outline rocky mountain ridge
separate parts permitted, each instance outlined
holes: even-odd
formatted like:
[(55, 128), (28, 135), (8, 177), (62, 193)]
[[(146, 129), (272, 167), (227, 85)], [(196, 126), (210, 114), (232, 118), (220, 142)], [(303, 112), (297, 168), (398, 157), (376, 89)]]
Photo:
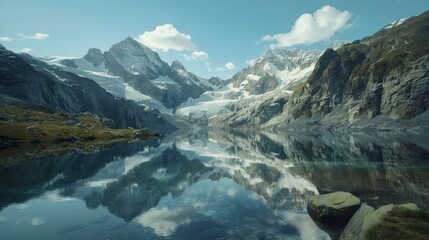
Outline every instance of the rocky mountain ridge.
[(236, 112), (219, 115), (211, 120), (210, 126), (217, 127), (223, 124), (230, 127), (281, 129), (313, 128), (359, 130), (364, 129), (391, 130), (408, 129), (412, 131), (419, 131), (423, 128), (427, 130), (429, 123), (429, 23), (429, 11), (419, 16), (400, 21), (396, 21), (369, 37), (349, 43), (335, 50), (328, 48), (318, 60), (311, 74), (306, 81), (297, 84), (292, 88), (293, 92), (279, 92), (270, 98), (266, 93), (261, 104), (250, 102), (240, 105), (235, 105)]
[(280, 112), (292, 87), (298, 83), (304, 80), (310, 75), (321, 52), (317, 50), (306, 51), (295, 49), (270, 49), (246, 68), (240, 71), (230, 79), (224, 82), (231, 82), (227, 87), (213, 91), (208, 91), (203, 94), (197, 99), (190, 99), (179, 107), (175, 114), (187, 117), (190, 121), (200, 125), (206, 125), (210, 123), (211, 126), (223, 127), (226, 125), (230, 127), (234, 127), (246, 124), (259, 125), (266, 122), (273, 116)]
[(176, 107), (189, 98), (197, 98), (204, 92), (215, 88), (222, 83), (215, 80), (217, 79), (205, 79), (197, 76), (187, 71), (181, 62), (175, 60), (170, 66), (160, 58), (158, 54), (147, 47), (129, 37), (121, 41), (112, 45), (109, 50), (103, 53), (98, 48), (91, 48), (83, 58), (67, 58), (63, 59), (59, 58), (51, 58), (45, 59), (48, 63), (55, 64), (66, 70), (92, 78), (103, 87), (112, 93), (125, 98), (138, 102), (142, 105), (165, 112), (170, 112), (166, 109), (171, 109)]
[(283, 110), (282, 117), (285, 121), (279, 125), (319, 124), (330, 126), (341, 125), (354, 126), (371, 126), (373, 121), (380, 119), (386, 120), (387, 125), (395, 121), (405, 121), (422, 118), (423, 122), (429, 122), (427, 115), (429, 104), (429, 11), (419, 16), (411, 18), (394, 27), (382, 29), (372, 36), (345, 45), (337, 50), (328, 49), (320, 58), (312, 74), (307, 81), (296, 88)]
[(0, 95), (13, 99), (30, 102), (33, 104), (47, 107), (56, 111), (70, 114), (84, 112), (88, 112), (103, 118), (113, 119), (115, 127), (120, 128), (125, 128), (129, 127), (138, 128), (145, 128), (157, 132), (164, 133), (174, 131), (175, 127), (165, 120), (158, 111), (149, 110), (142, 107), (131, 101), (126, 100), (113, 96), (90, 79), (79, 76), (70, 72), (64, 71), (57, 67), (49, 65), (26, 54), (16, 54), (8, 50), (0, 45)]
[(250, 94), (261, 94), (269, 92), (281, 86), (286, 89), (289, 89), (304, 78), (308, 77), (321, 53), (319, 50), (313, 50), (307, 51), (296, 49), (271, 49), (267, 51), (259, 58), (252, 63), (246, 68), (234, 75), (231, 79), (234, 87), (242, 87)]

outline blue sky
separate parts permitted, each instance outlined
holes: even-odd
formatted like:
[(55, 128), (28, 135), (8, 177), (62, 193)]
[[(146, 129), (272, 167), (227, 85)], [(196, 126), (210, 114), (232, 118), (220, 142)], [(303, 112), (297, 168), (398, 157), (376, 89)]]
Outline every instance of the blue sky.
[(108, 0), (77, 0), (69, 1), (47, 0), (0, 0), (0, 43), (14, 51), (26, 51), (35, 56), (65, 56), (82, 57), (90, 47), (96, 47), (105, 52), (113, 44), (129, 36), (139, 40), (158, 52), (163, 59), (169, 63), (177, 58), (191, 71), (204, 77), (215, 76), (227, 78), (246, 66), (246, 62), (259, 56), (271, 47), (294, 47), (304, 49), (327, 48), (333, 40), (355, 40), (371, 34), (394, 20), (417, 15), (429, 9), (429, 0), (361, 0), (357, 1), (335, 0), (328, 1), (320, 0), (301, 0), (297, 1), (275, 0), (254, 1), (250, 0), (125, 0), (118, 1)]

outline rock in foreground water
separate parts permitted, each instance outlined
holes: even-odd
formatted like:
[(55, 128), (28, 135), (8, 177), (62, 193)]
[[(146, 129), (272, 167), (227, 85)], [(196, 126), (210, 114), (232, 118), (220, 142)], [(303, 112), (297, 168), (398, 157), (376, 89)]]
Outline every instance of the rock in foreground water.
[(309, 202), (307, 208), (310, 216), (320, 219), (330, 218), (334, 218), (347, 219), (352, 217), (354, 213), (358, 210), (361, 203), (360, 199), (356, 197), (350, 193), (346, 192), (335, 192), (327, 194), (312, 197)]

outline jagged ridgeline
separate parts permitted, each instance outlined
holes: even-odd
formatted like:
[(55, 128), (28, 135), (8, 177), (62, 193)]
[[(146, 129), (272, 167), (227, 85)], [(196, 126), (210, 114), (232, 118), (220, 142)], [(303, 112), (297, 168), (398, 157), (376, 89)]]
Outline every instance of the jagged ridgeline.
[(113, 120), (115, 128), (125, 128), (129, 127), (138, 128), (147, 128), (150, 130), (161, 133), (166, 133), (177, 129), (163, 118), (159, 111), (149, 110), (131, 101), (116, 97), (109, 93), (92, 80), (60, 69), (59, 67), (49, 65), (26, 54), (16, 54), (8, 50), (0, 45), (0, 97), (16, 102), (23, 101), (33, 104), (50, 108), (57, 112), (70, 114), (75, 113), (88, 112), (106, 118)]
[[(234, 112), (221, 114), (211, 119), (210, 125), (217, 127), (223, 124), (233, 128), (237, 127), (246, 128), (251, 127), (275, 129), (316, 127), (321, 128), (328, 128), (335, 127), (357, 129), (369, 128), (384, 129), (401, 129), (420, 128), (428, 125), (429, 121), (428, 109), (429, 105), (429, 11), (419, 16), (410, 18), (387, 26), (371, 36), (345, 45), (337, 49), (327, 49), (320, 57), (309, 75), (301, 81), (297, 81), (287, 90), (292, 90), (292, 94), (286, 91), (274, 91), (266, 93), (260, 101), (248, 100), (239, 101), (230, 107)], [(273, 84), (258, 84), (262, 86), (268, 86), (267, 91), (273, 90)], [(238, 85), (244, 81), (236, 81)], [(267, 81), (274, 84), (276, 81)], [(234, 78), (242, 76), (238, 74)]]
[(214, 89), (221, 82), (213, 82), (214, 79), (205, 79), (197, 76), (187, 71), (181, 62), (176, 60), (170, 65), (163, 61), (157, 53), (133, 39), (129, 37), (111, 46), (108, 51), (103, 52), (96, 48), (91, 48), (83, 58), (69, 58), (63, 59), (56, 57), (42, 59), (49, 63), (56, 65), (64, 70), (83, 75), (94, 80), (104, 88), (115, 95), (136, 101), (142, 105), (157, 109), (163, 112), (171, 112), (171, 109), (177, 107), (189, 98), (198, 98), (203, 92)]
[[(384, 120), (386, 125), (395, 122), (408, 123), (412, 125), (421, 125), (429, 120), (428, 110), (429, 104), (429, 11), (419, 16), (407, 19), (402, 24), (393, 26), (389, 25), (371, 36), (345, 45), (337, 50), (328, 49), (320, 58), (312, 74), (307, 81), (297, 86), (285, 107), (283, 113), (284, 125), (302, 123), (319, 123), (323, 125), (349, 124), (354, 125), (370, 125)], [(408, 120), (406, 121), (393, 121), (395, 120)]]

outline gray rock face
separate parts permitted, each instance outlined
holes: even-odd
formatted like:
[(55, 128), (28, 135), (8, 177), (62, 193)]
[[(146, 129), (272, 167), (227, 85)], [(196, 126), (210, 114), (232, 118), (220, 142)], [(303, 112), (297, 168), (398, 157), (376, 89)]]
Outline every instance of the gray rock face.
[(378, 117), (393, 120), (407, 120), (412, 119), (426, 112), (429, 107), (429, 39), (429, 11), (420, 16), (408, 19), (402, 24), (393, 28), (381, 30), (373, 36), (345, 45), (337, 50), (328, 49), (320, 58), (312, 74), (305, 84), (300, 85), (294, 92), (283, 114), (284, 120), (283, 126), (289, 126), (307, 123), (311, 124), (355, 126), (363, 125), (370, 126)]
[(232, 111), (228, 113), (223, 113), (218, 114), (215, 118), (210, 119), (210, 126), (219, 127), (229, 127), (231, 128), (248, 127), (258, 128), (261, 124), (263, 124), (276, 115), (283, 111), (283, 107), (287, 101), (287, 96), (285, 97), (272, 96), (261, 100), (249, 99), (245, 99), (229, 105), (228, 108)]
[(415, 204), (411, 203), (396, 205), (392, 204), (386, 205), (379, 208), (375, 210), (371, 207), (365, 204), (363, 204), (359, 210), (355, 213), (341, 234), (339, 239), (342, 240), (364, 240), (370, 228), (382, 222), (384, 218), (394, 207), (415, 211), (420, 210)]
[(416, 205), (412, 203), (407, 203), (409, 204), (405, 204), (397, 205), (391, 204), (383, 206), (368, 214), (366, 216), (363, 220), (362, 226), (361, 230), (359, 234), (359, 239), (362, 240), (366, 239), (366, 235), (369, 229), (373, 226), (378, 224), (383, 221), (383, 219), (386, 215), (389, 212), (395, 207), (412, 210), (419, 210), (419, 209)]
[(339, 238), (339, 240), (359, 240), (359, 236), (362, 229), (363, 222), (366, 217), (374, 212), (374, 208), (365, 204), (362, 204), (358, 211), (355, 213), (348, 223), (344, 230), (341, 234)]
[(228, 80), (222, 80), (221, 78), (217, 77), (212, 77), (208, 79), (208, 82), (213, 85), (219, 87), (217, 88), (221, 88), (229, 84), (231, 82)]
[(307, 208), (310, 215), (315, 217), (319, 219), (334, 218), (345, 219), (349, 219), (358, 209), (361, 203), (359, 199), (350, 193), (346, 192), (335, 192), (327, 194), (312, 197), (309, 202)]
[(345, 227), (348, 221), (353, 215), (359, 207), (361, 202), (358, 198), (347, 192), (334, 192), (327, 194), (322, 195), (310, 197), (307, 207), (308, 213), (318, 227), (328, 233), (331, 239), (338, 239), (341, 233)]
[(320, 51), (316, 50), (310, 51), (304, 51), (296, 49), (271, 49), (249, 66), (232, 77), (230, 81), (232, 82), (234, 87), (241, 87), (248, 92), (255, 95), (262, 94), (274, 90), (281, 84), (285, 85), (287, 89), (290, 88), (300, 81), (309, 76), (307, 75), (294, 75), (293, 72), (308, 71), (309, 73), (320, 55)]
[[(415, 132), (428, 131), (429, 117), (429, 36), (428, 25), (429, 13), (425, 13), (418, 17), (411, 18), (401, 24), (388, 29), (383, 29), (374, 35), (345, 45), (335, 50), (329, 49), (320, 57), (314, 69), (306, 82), (295, 83), (293, 95), (289, 96), (285, 93), (275, 93), (284, 97), (288, 101), (281, 110), (270, 119), (257, 126), (261, 128), (278, 129), (309, 128), (307, 127), (330, 129), (335, 128), (350, 129), (355, 131), (368, 130), (385, 130), (408, 129)], [(296, 67), (293, 60), (284, 64), (280, 61), (282, 54), (268, 52), (262, 58), (256, 61), (253, 65), (238, 73), (231, 79), (235, 87), (240, 87), (252, 94), (260, 94), (270, 90), (275, 87), (275, 83), (264, 77), (262, 73), (268, 69), (275, 69), (279, 71)], [(213, 120), (215, 125), (219, 122), (233, 123), (233, 127), (254, 127), (257, 121), (251, 120), (258, 117), (259, 104), (234, 103), (233, 108), (239, 111), (225, 115), (219, 114), (217, 119)], [(271, 104), (265, 101), (260, 103), (261, 106)], [(277, 76), (270, 71), (272, 78)], [(265, 111), (259, 115), (266, 115)]]
[(100, 49), (94, 48), (90, 48), (87, 53), (84, 57), (84, 59), (91, 63), (93, 63), (94, 67), (96, 67), (100, 65), (104, 60), (104, 58), (103, 54)]
[[(209, 124), (213, 127), (220, 128), (224, 128), (227, 122), (227, 127), (238, 128), (261, 128), (261, 126), (275, 116), (282, 113), (285, 104), (290, 94), (290, 89), (300, 82), (304, 81), (310, 75), (321, 52), (316, 50), (310, 51), (304, 51), (296, 49), (272, 49), (256, 60), (251, 65), (239, 72), (226, 82), (231, 82), (238, 91), (232, 91), (231, 94), (225, 96), (225, 98), (232, 99), (241, 99), (232, 103), (228, 107), (229, 111), (217, 113), (215, 117), (211, 118)], [(247, 95), (253, 95), (252, 98), (242, 98)]]
[(171, 67), (176, 70), (179, 70), (186, 71), (186, 70), (184, 66), (180, 61), (176, 60), (172, 62)]
[(104, 53), (106, 68), (112, 73), (118, 76), (131, 75), (138, 75), (142, 78), (147, 79), (154, 79), (167, 73), (164, 71), (168, 68), (168, 64), (162, 61), (157, 53), (154, 52), (146, 46), (140, 44), (132, 38), (129, 37), (124, 40), (111, 46), (111, 47), (108, 51)]
[(65, 59), (60, 62), (60, 63), (68, 67), (73, 68), (78, 68), (78, 67), (74, 61), (75, 60), (69, 59)]
[(108, 51), (104, 53), (105, 65), (109, 72), (115, 75), (123, 78), (125, 82), (129, 84), (137, 90), (144, 94), (152, 97), (162, 102), (165, 107), (169, 108), (173, 108), (178, 106), (182, 103), (186, 101), (189, 97), (196, 98), (204, 92), (208, 90), (212, 90), (211, 86), (207, 81), (188, 72), (180, 62), (176, 61), (170, 66), (161, 59), (158, 54), (147, 47), (130, 38), (128, 38), (114, 45)]
[(122, 99), (116, 98), (91, 80), (62, 70), (56, 67), (52, 67), (43, 62), (37, 60), (28, 55), (18, 55), (5, 49), (0, 49), (0, 94), (55, 109), (60, 112), (71, 113), (89, 112), (104, 118), (113, 119), (116, 128), (125, 128), (129, 127), (138, 128), (146, 127), (150, 130), (163, 133), (173, 131), (175, 128), (162, 117), (159, 112), (146, 110), (133, 102)]

